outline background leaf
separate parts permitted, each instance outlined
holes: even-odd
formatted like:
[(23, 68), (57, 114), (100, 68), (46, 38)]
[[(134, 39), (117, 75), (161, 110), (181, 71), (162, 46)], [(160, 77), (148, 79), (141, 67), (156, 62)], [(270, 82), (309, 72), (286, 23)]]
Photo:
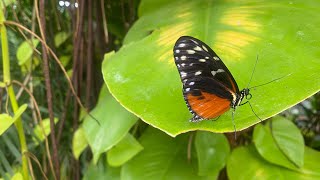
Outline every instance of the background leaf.
[[(307, 1), (291, 0), (278, 1), (274, 0), (252, 1), (229, 1), (217, 2), (213, 0), (200, 0), (196, 1), (176, 0), (169, 3), (159, 3), (157, 7), (153, 6), (151, 1), (142, 2), (145, 8), (151, 6), (152, 11), (141, 13), (141, 17), (130, 30), (125, 39), (125, 45), (114, 55), (109, 59), (104, 61), (102, 69), (105, 81), (114, 97), (125, 107), (146, 122), (173, 136), (187, 131), (198, 130), (205, 130), (215, 132), (234, 132), (230, 112), (224, 114), (216, 122), (206, 121), (198, 123), (192, 123), (188, 121), (191, 117), (183, 99), (181, 91), (182, 87), (177, 69), (174, 63), (172, 49), (175, 42), (181, 35), (190, 35), (198, 38), (211, 46), (222, 59), (232, 73), (241, 89), (247, 86), (258, 53), (259, 60), (251, 86), (259, 85), (280, 77), (285, 77), (268, 85), (250, 90), (253, 96), (251, 102), (254, 110), (260, 118), (265, 119), (274, 115), (302, 101), (316, 92), (320, 90), (320, 79), (316, 78), (320, 70), (319, 52), (316, 45), (320, 35), (317, 31), (317, 26), (320, 22), (320, 15), (315, 7), (320, 6), (320, 1), (306, 0)], [(236, 110), (235, 121), (237, 129), (241, 130), (259, 122), (249, 106), (241, 106)]]
[(129, 112), (120, 105), (111, 95), (107, 90), (108, 89), (104, 86), (101, 90), (98, 103), (94, 109), (89, 113), (99, 121), (100, 125), (93, 119), (89, 116), (86, 117), (83, 124), (83, 128), (85, 133), (85, 136), (93, 152), (94, 156), (94, 163), (96, 163), (101, 153), (105, 152), (116, 144), (127, 134), (132, 125), (139, 119)]
[(33, 53), (34, 49), (36, 49), (37, 45), (39, 44), (39, 40), (35, 39), (31, 39), (33, 40), (29, 40), (22, 42), (18, 48), (17, 53), (18, 64), (21, 65), (23, 65), (25, 63), (29, 60), (30, 60)]
[(273, 118), (271, 122), (272, 124), (272, 134), (277, 145), (281, 151), (285, 154), (287, 158), (291, 161), (298, 167), (299, 167), (303, 166), (304, 152), (304, 142), (302, 134), (301, 134), (299, 129), (290, 121), (280, 116), (276, 116), (278, 117)]
[(12, 117), (7, 114), (0, 114), (0, 135), (2, 135), (14, 122)]
[(127, 162), (129, 160), (142, 150), (143, 148), (139, 143), (131, 134), (127, 134), (121, 141), (108, 151), (107, 156), (107, 160), (109, 165), (114, 166), (120, 166)]
[(268, 126), (265, 126), (259, 124), (255, 126), (253, 136), (253, 140), (256, 148), (259, 153), (263, 158), (271, 163), (279, 165), (291, 169), (296, 170), (297, 168), (287, 157), (279, 148), (276, 143)]
[(84, 149), (88, 146), (88, 143), (85, 136), (84, 131), (82, 127), (79, 127), (74, 134), (72, 144), (73, 155), (74, 155), (76, 159), (79, 159), (80, 154), (82, 153)]
[[(137, 155), (122, 167), (121, 174), (121, 179), (174, 179), (179, 177), (181, 179), (205, 179), (205, 177), (197, 176), (196, 168), (194, 168), (196, 160), (194, 157), (189, 162), (187, 158), (188, 136), (185, 134), (179, 136), (175, 138), (170, 137), (160, 131), (150, 127), (143, 134), (140, 139), (140, 143), (145, 149)], [(195, 152), (191, 152), (193, 156)]]
[(60, 32), (56, 34), (54, 38), (54, 43), (56, 47), (58, 47), (62, 44), (68, 39), (69, 35), (67, 32)]
[[(45, 138), (45, 137), (49, 135), (51, 131), (50, 126), (50, 119), (48, 118), (42, 120), (43, 129), (43, 130), (42, 131), (41, 125), (39, 124), (35, 126), (33, 132), (36, 137), (33, 137), (33, 139), (35, 143), (35, 144), (39, 144), (38, 143), (43, 141)], [(59, 120), (58, 118), (54, 118), (54, 123), (56, 124)], [(44, 130), (45, 135), (44, 133), (43, 135), (43, 131)]]
[(265, 160), (258, 154), (253, 145), (249, 146), (236, 148), (232, 153), (228, 161), (227, 166), (227, 171), (229, 179), (232, 180), (269, 179), (285, 179), (298, 180), (307, 179), (311, 180), (320, 178), (320, 174), (318, 170), (320, 168), (320, 164), (318, 163), (320, 159), (320, 153), (305, 146), (305, 151), (304, 162), (309, 162), (303, 166), (301, 172), (294, 171), (272, 164)]
[(209, 174), (211, 177), (215, 177), (217, 178), (221, 169), (225, 166), (227, 158), (230, 152), (230, 149), (228, 141), (226, 137), (222, 134), (217, 134), (208, 132), (198, 131), (197, 132), (195, 140), (195, 146), (197, 154), (198, 160), (199, 169), (198, 171), (199, 175), (204, 176), (204, 175), (208, 176)]

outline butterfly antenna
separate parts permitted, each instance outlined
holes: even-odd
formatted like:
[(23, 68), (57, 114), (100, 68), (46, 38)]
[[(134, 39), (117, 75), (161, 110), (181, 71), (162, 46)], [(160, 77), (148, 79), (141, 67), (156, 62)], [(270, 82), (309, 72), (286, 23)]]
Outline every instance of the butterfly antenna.
[(247, 86), (248, 89), (249, 87), (249, 86), (252, 80), (254, 72), (255, 72), (256, 67), (258, 60), (258, 53), (257, 56), (256, 61), (251, 75), (251, 76), (250, 80)]
[(260, 121), (261, 123), (262, 121), (262, 119), (257, 115), (253, 109), (253, 108), (250, 102), (248, 100), (248, 104), (249, 104), (251, 109), (254, 114)]
[(291, 72), (290, 74), (277, 78), (270, 81), (266, 83), (255, 86), (249, 88), (247, 89), (252, 89), (258, 87), (266, 85), (273, 82), (281, 79), (291, 75)]
[(237, 132), (234, 120), (234, 117), (235, 109), (233, 109), (232, 114), (232, 121), (234, 128), (234, 137), (236, 141), (236, 132)]

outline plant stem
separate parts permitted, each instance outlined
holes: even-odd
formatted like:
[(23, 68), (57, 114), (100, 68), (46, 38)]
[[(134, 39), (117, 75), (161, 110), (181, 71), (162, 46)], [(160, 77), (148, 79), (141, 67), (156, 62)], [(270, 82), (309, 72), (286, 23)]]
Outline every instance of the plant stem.
[[(10, 69), (10, 63), (8, 45), (7, 33), (6, 28), (4, 24), (5, 18), (2, 10), (0, 10), (0, 23), (1, 39), (2, 51), (3, 71), (3, 80), (8, 86), (8, 93), (12, 108), (14, 113), (18, 110), (19, 107), (15, 96), (14, 90), (11, 84)], [(23, 178), (26, 180), (30, 179), (29, 178), (28, 165), (28, 160), (24, 153), (28, 151), (25, 136), (21, 118), (20, 117), (15, 121), (15, 125), (18, 132), (20, 142), (22, 158), (22, 170)]]

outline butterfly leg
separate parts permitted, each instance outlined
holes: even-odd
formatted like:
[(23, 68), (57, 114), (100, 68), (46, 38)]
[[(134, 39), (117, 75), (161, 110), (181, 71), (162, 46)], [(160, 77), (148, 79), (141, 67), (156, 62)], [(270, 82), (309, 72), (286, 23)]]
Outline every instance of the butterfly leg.
[(219, 116), (216, 118), (212, 119), (212, 121), (216, 121), (221, 117)]
[(197, 115), (193, 115), (195, 116), (193, 117), (188, 121), (193, 122), (199, 122), (203, 120), (203, 118)]

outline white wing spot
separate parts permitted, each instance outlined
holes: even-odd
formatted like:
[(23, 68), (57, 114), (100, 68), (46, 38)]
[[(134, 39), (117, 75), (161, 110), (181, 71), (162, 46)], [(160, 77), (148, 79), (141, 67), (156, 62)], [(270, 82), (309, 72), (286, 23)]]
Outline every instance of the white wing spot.
[(177, 53), (180, 53), (180, 50), (178, 49), (174, 51)]
[(185, 65), (185, 63), (182, 63), (181, 66), (184, 67)]
[(213, 59), (219, 61), (217, 60), (221, 60), (219, 58), (215, 56), (214, 58), (213, 56)]
[(201, 74), (203, 72), (200, 71), (199, 71), (195, 72), (195, 74), (196, 76)]
[(189, 85), (191, 86), (195, 84), (195, 82), (190, 82)]
[(190, 63), (189, 66), (193, 66), (193, 63)]
[(187, 50), (187, 53), (190, 54), (194, 54), (196, 52), (193, 50)]
[(185, 56), (181, 56), (181, 60), (186, 60), (187, 57)]
[(175, 60), (179, 60), (179, 57), (175, 57)]
[(186, 88), (186, 92), (190, 91), (190, 88)]
[(202, 44), (202, 47), (204, 50), (208, 52), (208, 49), (204, 46)]
[(182, 77), (186, 77), (187, 75), (187, 73), (183, 71), (180, 72), (181, 76)]
[(211, 71), (211, 73), (214, 77), (217, 73), (226, 72), (222, 69), (219, 69), (216, 71)]
[(180, 68), (180, 65), (178, 64), (177, 63), (177, 67)]
[(185, 47), (187, 45), (184, 43), (182, 43), (177, 46), (179, 47), (182, 48), (180, 47)]
[(208, 55), (207, 57), (206, 55), (205, 59), (209, 59)]
[(197, 51), (202, 51), (202, 49), (198, 46), (197, 46), (193, 49)]
[(183, 81), (184, 83), (189, 79), (184, 79)]
[(206, 62), (206, 60), (204, 59), (199, 59), (199, 62)]
[(198, 42), (195, 41), (191, 39), (191, 41), (198, 45)]

